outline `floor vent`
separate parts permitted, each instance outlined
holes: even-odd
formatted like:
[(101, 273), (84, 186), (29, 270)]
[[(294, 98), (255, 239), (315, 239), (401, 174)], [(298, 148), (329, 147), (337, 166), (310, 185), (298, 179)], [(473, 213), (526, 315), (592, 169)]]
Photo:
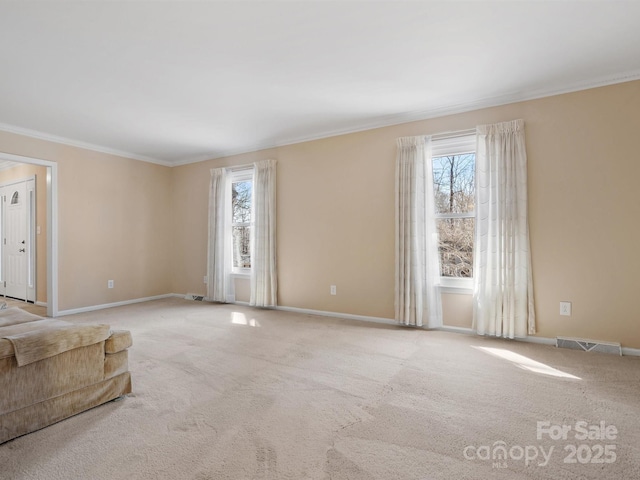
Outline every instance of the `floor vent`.
[(614, 354), (622, 356), (622, 351), (620, 343), (605, 342), (599, 341), (565, 337), (556, 337), (556, 347), (561, 348), (567, 348), (577, 350), (583, 350), (589, 352), (597, 352)]
[(189, 293), (185, 295), (185, 299), (188, 300), (199, 301), (203, 301), (204, 297), (205, 296), (194, 294)]

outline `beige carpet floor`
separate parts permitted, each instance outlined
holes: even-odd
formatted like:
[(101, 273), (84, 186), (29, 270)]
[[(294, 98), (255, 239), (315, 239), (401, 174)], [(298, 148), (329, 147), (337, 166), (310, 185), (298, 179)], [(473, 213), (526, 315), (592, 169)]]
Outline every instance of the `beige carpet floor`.
[(8, 307), (17, 307), (22, 309), (28, 312), (41, 316), (47, 316), (47, 311), (46, 307), (41, 306), (7, 297), (0, 297), (0, 303), (6, 303)]
[[(598, 354), (443, 332), (434, 332), (228, 305), (222, 306), (173, 298), (73, 316), (65, 319), (109, 324), (132, 331), (134, 342), (129, 355), (135, 393), (0, 446), (0, 479), (84, 479), (293, 479), (369, 480), (448, 479), (640, 479), (640, 358)], [(571, 428), (566, 438), (550, 438), (546, 432), (557, 433), (565, 424)], [(594, 438), (575, 438), (586, 425)], [(500, 446), (506, 447), (506, 457), (491, 458)], [(538, 439), (538, 422), (548, 422), (548, 428)]]

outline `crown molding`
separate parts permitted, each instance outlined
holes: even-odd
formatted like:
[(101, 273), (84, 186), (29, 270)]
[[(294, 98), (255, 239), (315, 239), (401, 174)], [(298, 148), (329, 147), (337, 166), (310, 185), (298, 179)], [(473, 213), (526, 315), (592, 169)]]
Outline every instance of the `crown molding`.
[(172, 162), (165, 161), (150, 157), (136, 154), (103, 146), (38, 131), (24, 128), (2, 123), (0, 123), (0, 131), (52, 142), (69, 146), (75, 147), (106, 154), (170, 167), (173, 165)]
[(273, 141), (257, 144), (252, 147), (213, 152), (208, 155), (202, 155), (180, 159), (171, 164), (175, 166), (183, 165), (248, 153), (291, 145), (380, 128), (436, 118), (515, 103), (539, 99), (632, 81), (640, 80), (640, 70), (602, 77), (588, 81), (569, 84), (560, 88), (546, 89), (540, 89), (527, 92), (519, 92), (484, 98), (477, 101), (438, 107), (426, 110), (419, 110), (377, 117), (377, 118), (348, 128), (329, 130), (316, 134), (304, 136), (285, 138)]
[[(219, 151), (190, 157), (186, 157), (178, 160), (171, 163), (172, 166), (179, 166), (224, 158), (243, 154), (256, 152), (298, 143), (302, 143), (308, 140), (302, 140), (285, 143), (275, 142), (267, 142), (255, 144), (249, 147)], [(327, 138), (334, 135), (321, 135), (317, 138)]]
[(640, 80), (640, 69), (632, 71), (600, 77), (586, 81), (576, 82), (557, 88), (535, 90), (524, 92), (514, 92), (497, 96), (483, 98), (473, 102), (468, 102), (455, 105), (445, 105), (433, 108), (380, 116), (368, 121), (360, 122), (349, 127), (324, 131), (310, 135), (287, 137), (256, 143), (250, 146), (235, 149), (221, 150), (195, 156), (180, 158), (173, 161), (162, 160), (59, 136), (0, 123), (0, 131), (12, 133), (103, 153), (170, 167), (180, 166), (281, 147), (380, 128), (441, 117), (510, 104), (581, 91), (616, 84)]

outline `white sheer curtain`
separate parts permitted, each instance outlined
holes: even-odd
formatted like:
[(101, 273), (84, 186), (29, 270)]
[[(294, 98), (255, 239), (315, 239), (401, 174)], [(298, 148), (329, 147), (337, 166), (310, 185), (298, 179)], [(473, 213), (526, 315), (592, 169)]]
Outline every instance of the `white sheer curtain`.
[(440, 295), (436, 285), (440, 274), (433, 190), (433, 179), (431, 161), (431, 137), (420, 137), (405, 137), (397, 139), (396, 182), (396, 266), (395, 289), (395, 317), (398, 322), (405, 325), (424, 326), (435, 328), (442, 326), (442, 312)]
[(474, 327), (478, 334), (513, 338), (535, 333), (535, 319), (527, 211), (527, 164), (523, 119), (514, 121), (477, 127), (476, 178), (477, 192), (476, 215), (476, 241), (474, 267), (474, 308), (473, 315)]
[(266, 160), (254, 163), (253, 212), (251, 276), (250, 306), (269, 307), (276, 306), (277, 302), (276, 240), (276, 160)]
[(221, 302), (227, 302), (228, 280), (227, 263), (225, 259), (225, 236), (226, 180), (226, 170), (223, 168), (211, 169), (209, 197), (209, 212), (207, 279), (207, 300)]

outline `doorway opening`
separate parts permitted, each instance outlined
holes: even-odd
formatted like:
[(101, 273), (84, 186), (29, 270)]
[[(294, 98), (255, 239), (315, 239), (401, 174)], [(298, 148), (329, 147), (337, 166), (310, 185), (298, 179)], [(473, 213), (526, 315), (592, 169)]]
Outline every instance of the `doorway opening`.
[[(7, 199), (0, 204), (2, 212), (0, 239), (4, 251), (0, 256), (2, 279), (4, 285), (6, 272), (9, 291), (4, 293), (9, 297), (30, 300), (39, 305), (46, 306), (48, 317), (58, 316), (58, 203), (57, 180), (57, 162), (0, 152), (0, 169), (24, 166), (41, 166), (42, 175), (32, 177), (38, 183), (37, 192), (34, 184), (31, 194), (28, 185), (29, 176), (23, 175), (21, 180), (25, 180), (25, 192), (10, 189), (21, 179), (0, 182), (0, 197)], [(13, 243), (8, 235), (13, 235), (3, 222), (20, 222), (19, 218), (23, 218), (19, 212), (23, 205), (27, 210), (34, 209), (31, 221), (27, 221), (29, 211), (25, 213), (24, 220), (27, 230), (23, 236), (21, 228), (15, 229), (15, 253), (9, 248), (4, 249), (4, 238), (8, 244)], [(27, 287), (26, 296), (22, 298), (22, 279)], [(19, 272), (24, 272), (24, 279), (19, 278), (20, 273), (7, 272), (8, 269), (15, 269)], [(16, 279), (16, 285), (9, 286), (9, 277)], [(38, 254), (43, 260), (38, 268)], [(44, 235), (40, 236), (38, 229), (44, 230)], [(42, 204), (38, 208), (38, 199), (43, 200)], [(13, 214), (17, 219), (8, 219)], [(27, 262), (24, 271), (22, 262)], [(30, 285), (33, 285), (33, 292), (30, 292)], [(37, 256), (31, 257), (32, 252)], [(20, 254), (24, 254), (21, 260)], [(24, 248), (24, 252), (19, 251)]]

